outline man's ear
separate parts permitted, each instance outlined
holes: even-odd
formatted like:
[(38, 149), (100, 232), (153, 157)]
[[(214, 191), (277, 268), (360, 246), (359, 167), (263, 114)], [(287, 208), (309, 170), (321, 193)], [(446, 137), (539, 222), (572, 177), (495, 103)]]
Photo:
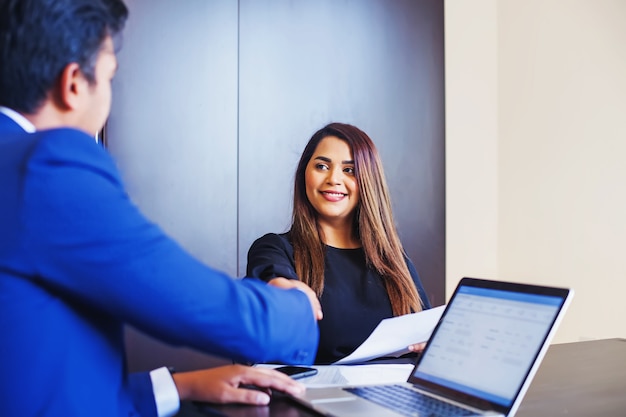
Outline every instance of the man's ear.
[(85, 92), (88, 87), (88, 82), (77, 63), (70, 63), (63, 70), (59, 78), (59, 92), (58, 90), (59, 105), (65, 110), (74, 110), (79, 109)]

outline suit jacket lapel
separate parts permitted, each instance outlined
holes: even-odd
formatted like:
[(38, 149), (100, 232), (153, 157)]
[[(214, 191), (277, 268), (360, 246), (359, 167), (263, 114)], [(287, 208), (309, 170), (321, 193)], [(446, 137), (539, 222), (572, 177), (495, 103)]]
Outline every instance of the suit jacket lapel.
[(21, 126), (12, 119), (3, 113), (0, 113), (0, 135), (8, 133), (25, 133)]

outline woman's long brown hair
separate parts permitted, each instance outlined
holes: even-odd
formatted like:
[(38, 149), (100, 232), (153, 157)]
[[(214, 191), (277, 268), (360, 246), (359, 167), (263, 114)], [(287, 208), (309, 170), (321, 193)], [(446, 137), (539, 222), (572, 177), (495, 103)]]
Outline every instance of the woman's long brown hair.
[(399, 239), (393, 218), (389, 194), (380, 158), (372, 140), (362, 131), (353, 125), (338, 123), (331, 123), (315, 133), (308, 142), (299, 161), (295, 177), (293, 213), (290, 233), (293, 246), (296, 272), (301, 280), (312, 288), (319, 297), (323, 293), (324, 283), (324, 247), (317, 224), (317, 213), (306, 197), (305, 170), (320, 141), (326, 137), (333, 136), (346, 141), (352, 150), (355, 167), (355, 175), (359, 189), (360, 199), (354, 218), (354, 230), (363, 247), (368, 266), (382, 276), (391, 304), (394, 316), (421, 311), (421, 301), (406, 264), (404, 251)]

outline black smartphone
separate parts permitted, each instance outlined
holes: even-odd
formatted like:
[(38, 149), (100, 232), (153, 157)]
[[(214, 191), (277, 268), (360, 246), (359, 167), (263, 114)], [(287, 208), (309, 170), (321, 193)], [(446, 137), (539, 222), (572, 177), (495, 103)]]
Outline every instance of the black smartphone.
[(282, 372), (294, 379), (298, 379), (315, 375), (318, 373), (318, 370), (314, 368), (298, 366), (283, 366), (274, 369), (281, 372)]

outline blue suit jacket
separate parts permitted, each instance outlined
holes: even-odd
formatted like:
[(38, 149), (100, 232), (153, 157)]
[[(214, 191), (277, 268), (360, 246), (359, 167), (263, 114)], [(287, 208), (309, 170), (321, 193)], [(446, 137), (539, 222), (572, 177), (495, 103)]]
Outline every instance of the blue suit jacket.
[(307, 297), (298, 290), (283, 291), (254, 280), (235, 280), (198, 262), (139, 212), (125, 192), (112, 159), (90, 136), (74, 129), (57, 129), (27, 134), (11, 119), (0, 113), (0, 333), (2, 340), (0, 344), (0, 416), (108, 416), (155, 415), (155, 406), (148, 374), (126, 375), (122, 326), (125, 322), (171, 344), (188, 346), (236, 360), (259, 362), (312, 363), (317, 348), (318, 332)]

